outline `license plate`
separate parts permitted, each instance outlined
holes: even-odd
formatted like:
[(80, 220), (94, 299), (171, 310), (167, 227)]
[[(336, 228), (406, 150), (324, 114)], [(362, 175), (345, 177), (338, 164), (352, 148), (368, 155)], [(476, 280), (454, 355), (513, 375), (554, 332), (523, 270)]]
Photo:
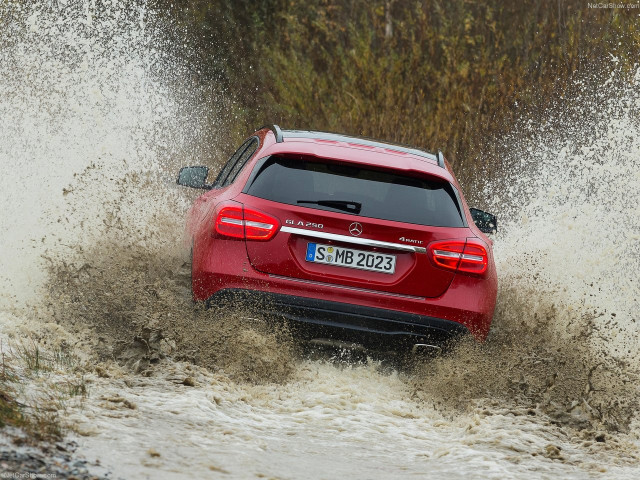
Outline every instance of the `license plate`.
[(395, 272), (396, 257), (392, 255), (370, 252), (328, 245), (313, 243), (308, 243), (305, 260), (309, 262), (319, 263), (390, 274)]

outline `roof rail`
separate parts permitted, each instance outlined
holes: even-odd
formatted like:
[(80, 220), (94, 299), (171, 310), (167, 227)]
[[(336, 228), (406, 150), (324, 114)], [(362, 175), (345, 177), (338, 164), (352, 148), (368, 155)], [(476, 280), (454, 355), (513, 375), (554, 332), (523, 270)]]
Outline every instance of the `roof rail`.
[(274, 133), (276, 140), (277, 143), (282, 143), (283, 141), (283, 134), (281, 129), (278, 125), (274, 124), (269, 124), (263, 126), (256, 130), (261, 130), (265, 128), (268, 128)]
[(414, 155), (430, 159), (432, 161), (436, 161), (439, 166), (444, 167), (443, 158), (438, 164), (436, 154), (408, 145), (394, 143), (387, 141), (365, 137), (353, 136), (329, 132), (301, 130), (286, 130), (282, 133), (289, 138), (309, 138), (345, 142), (360, 145), (379, 147), (400, 152)]
[(440, 168), (445, 168), (444, 159), (443, 153), (439, 150), (438, 150), (436, 154), (436, 158), (438, 166), (442, 167)]

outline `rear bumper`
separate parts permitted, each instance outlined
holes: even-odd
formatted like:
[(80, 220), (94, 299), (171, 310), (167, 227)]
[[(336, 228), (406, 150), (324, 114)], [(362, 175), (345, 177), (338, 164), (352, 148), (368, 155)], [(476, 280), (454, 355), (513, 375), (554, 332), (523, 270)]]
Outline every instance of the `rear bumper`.
[[(336, 329), (336, 338), (342, 333), (373, 333), (380, 332), (387, 337), (396, 337), (431, 334), (435, 336), (447, 331), (462, 331), (471, 333), (476, 340), (483, 341), (488, 333), (494, 311), (497, 289), (497, 277), (492, 263), (487, 278), (456, 275), (445, 293), (438, 298), (428, 298), (394, 294), (368, 288), (366, 284), (359, 288), (324, 282), (268, 274), (254, 269), (247, 256), (244, 242), (234, 239), (220, 239), (206, 235), (195, 239), (192, 275), (193, 300), (214, 302), (236, 292), (239, 296), (255, 302), (258, 296), (264, 308), (281, 317), (285, 316), (310, 326)], [(286, 305), (286, 316), (279, 310)], [(241, 292), (256, 292), (252, 296)], [(452, 325), (451, 329), (442, 325)]]
[(284, 318), (292, 322), (293, 327), (298, 327), (298, 333), (307, 338), (327, 338), (359, 343), (370, 347), (393, 346), (410, 346), (417, 343), (442, 345), (455, 338), (469, 333), (466, 327), (457, 322), (415, 314), (312, 298), (243, 289), (222, 289), (207, 300), (207, 306), (222, 306), (229, 304), (235, 307), (240, 304), (257, 309), (261, 315), (276, 318)]

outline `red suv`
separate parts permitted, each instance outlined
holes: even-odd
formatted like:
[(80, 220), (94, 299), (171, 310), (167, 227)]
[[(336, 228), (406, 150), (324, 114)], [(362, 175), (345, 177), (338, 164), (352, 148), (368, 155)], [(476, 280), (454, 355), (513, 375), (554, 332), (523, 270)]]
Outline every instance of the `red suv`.
[(497, 279), (490, 239), (485, 234), (496, 230), (496, 218), (491, 214), (468, 208), (451, 168), (440, 152), (434, 154), (410, 147), (375, 140), (314, 131), (282, 130), (276, 124), (258, 130), (233, 154), (211, 185), (207, 184), (208, 168), (203, 166), (181, 168), (177, 184), (208, 190), (196, 200), (189, 214), (187, 227), (192, 243), (192, 286), (194, 299), (215, 306), (229, 301), (257, 305), (263, 314), (287, 319), (300, 326), (309, 338), (374, 345), (391, 340), (410, 345), (439, 345), (451, 338), (468, 332), (481, 342), (488, 334), (497, 295)]

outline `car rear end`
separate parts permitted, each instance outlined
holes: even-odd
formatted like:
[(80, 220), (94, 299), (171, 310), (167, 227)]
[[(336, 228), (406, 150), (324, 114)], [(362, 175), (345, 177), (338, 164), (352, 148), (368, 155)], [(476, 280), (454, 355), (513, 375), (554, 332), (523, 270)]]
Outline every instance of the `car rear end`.
[(194, 252), (194, 298), (217, 304), (229, 299), (258, 304), (262, 312), (286, 318), (303, 325), (310, 336), (365, 343), (441, 344), (451, 337), (469, 333), (479, 340), (486, 338), (493, 312), (497, 285), (490, 244), (470, 227), (461, 194), (448, 171), (427, 161), (349, 147), (320, 148), (299, 144), (295, 147), (273, 149), (250, 166), (236, 192), (220, 198), (207, 221), (208, 233), (200, 236)]

